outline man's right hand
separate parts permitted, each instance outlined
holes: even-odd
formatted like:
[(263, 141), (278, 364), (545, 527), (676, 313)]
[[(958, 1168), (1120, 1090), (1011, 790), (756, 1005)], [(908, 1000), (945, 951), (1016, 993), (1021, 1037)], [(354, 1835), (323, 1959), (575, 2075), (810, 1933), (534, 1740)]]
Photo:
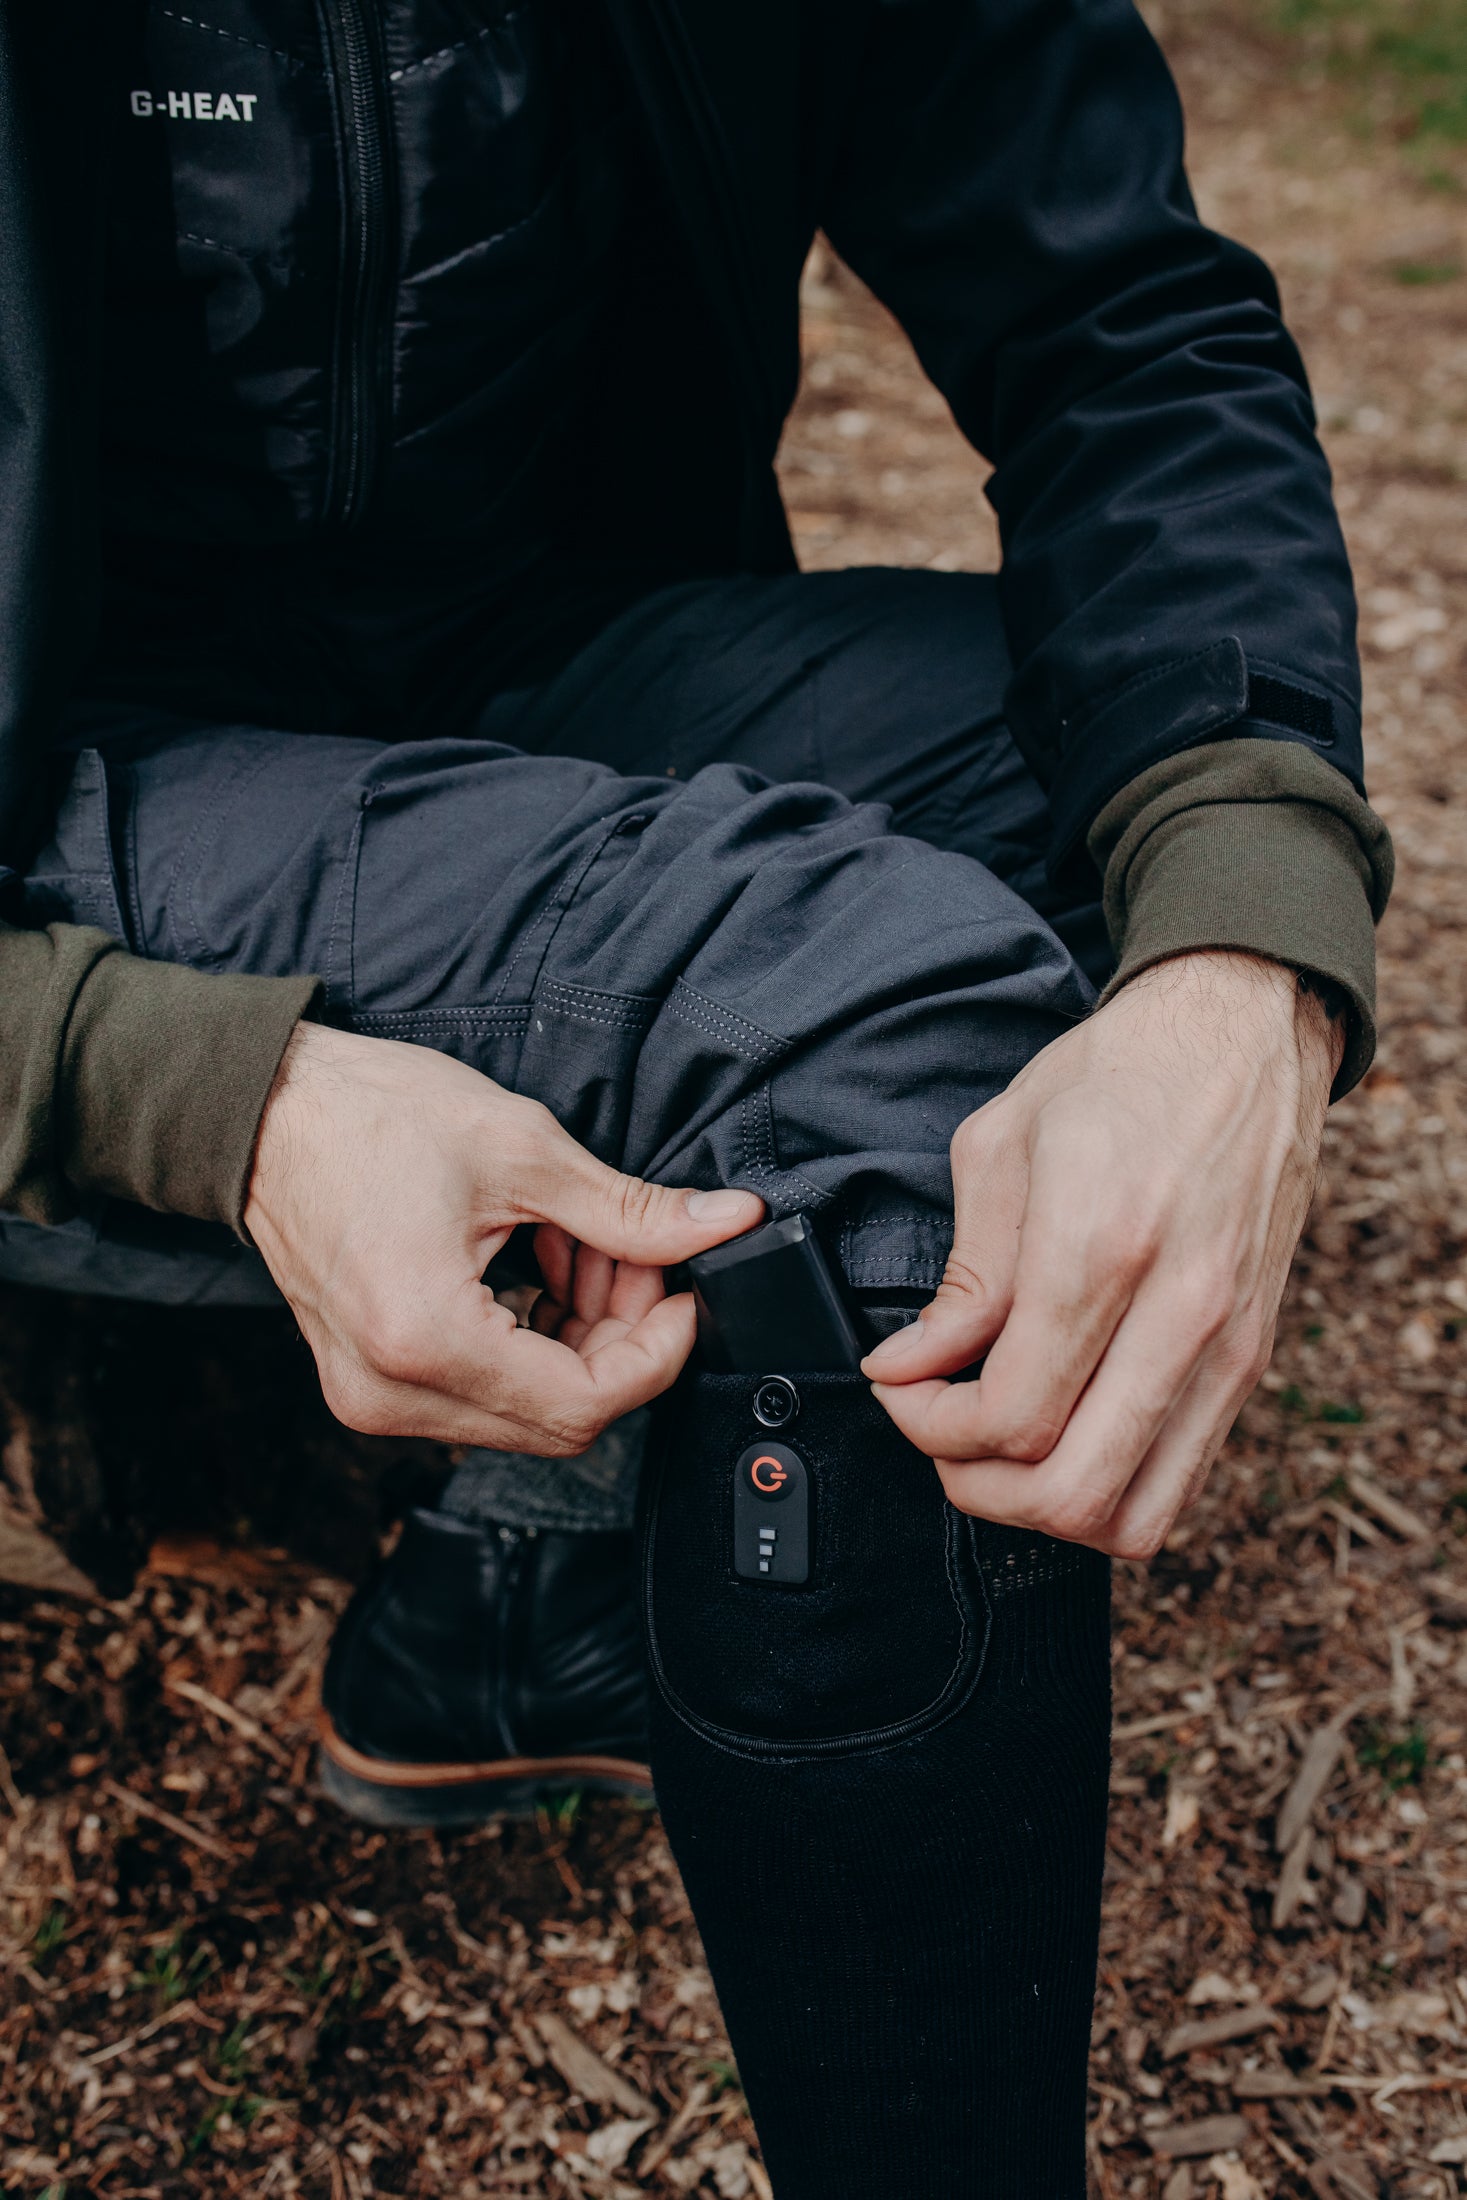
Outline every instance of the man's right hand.
[[(690, 1295), (666, 1296), (660, 1270), (758, 1224), (764, 1208), (752, 1192), (696, 1192), (651, 1185), (609, 1169), (576, 1143), (539, 1103), (514, 1095), (466, 1066), (426, 1048), (301, 1024), (292, 1040), (262, 1121), (244, 1222), (314, 1351), (327, 1405), (356, 1430), (560, 1456), (582, 1453), (610, 1422), (666, 1390), (692, 1350), (696, 1322)], [(549, 1287), (532, 1328), (521, 1328), (480, 1279), (516, 1225), (540, 1224), (535, 1246)]]

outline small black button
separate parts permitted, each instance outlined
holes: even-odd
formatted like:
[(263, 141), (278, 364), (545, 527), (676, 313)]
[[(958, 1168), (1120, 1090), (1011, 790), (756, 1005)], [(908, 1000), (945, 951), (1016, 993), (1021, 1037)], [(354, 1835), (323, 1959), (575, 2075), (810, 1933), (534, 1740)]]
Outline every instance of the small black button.
[(787, 1427), (800, 1412), (800, 1398), (794, 1386), (785, 1376), (773, 1375), (762, 1379), (755, 1392), (752, 1404), (755, 1418), (764, 1427), (774, 1429)]

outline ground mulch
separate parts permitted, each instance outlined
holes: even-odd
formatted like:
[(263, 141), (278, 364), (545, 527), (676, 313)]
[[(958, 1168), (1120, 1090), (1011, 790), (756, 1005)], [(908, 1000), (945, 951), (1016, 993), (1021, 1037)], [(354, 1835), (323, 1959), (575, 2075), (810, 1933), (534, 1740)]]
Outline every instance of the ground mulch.
[[(1463, 738), (1467, 699), (1467, 279), (1467, 196), (1363, 122), (1345, 90), (1298, 73), (1292, 48), (1202, 0), (1160, 21), (1184, 82), (1202, 206), (1272, 259), (1310, 363), (1360, 577), (1376, 799), (1396, 834), (1401, 880), (1382, 935), (1382, 1052), (1364, 1088), (1338, 1110), (1275, 1357), (1206, 1494), (1151, 1567), (1117, 1569), (1115, 1802), (1093, 2067), (1092, 2162), (1098, 2196), (1441, 2200), (1467, 2188), (1467, 1164)], [(313, 1681), (335, 1615), (389, 1523), (445, 1471), (429, 1449), (358, 1442), (332, 1430), (288, 1322), (0, 1300), (1, 1527), (53, 1521), (98, 1594), (35, 1543), (32, 1589), (0, 1588), (0, 2187), (39, 2200), (204, 2196), (768, 2194), (683, 1893), (654, 1814), (602, 1803), (472, 1835), (392, 1837), (348, 1826), (311, 1788)], [(804, 562), (992, 566), (997, 544), (978, 495), (983, 477), (884, 315), (827, 255), (808, 279), (807, 392), (786, 444), (785, 476)]]

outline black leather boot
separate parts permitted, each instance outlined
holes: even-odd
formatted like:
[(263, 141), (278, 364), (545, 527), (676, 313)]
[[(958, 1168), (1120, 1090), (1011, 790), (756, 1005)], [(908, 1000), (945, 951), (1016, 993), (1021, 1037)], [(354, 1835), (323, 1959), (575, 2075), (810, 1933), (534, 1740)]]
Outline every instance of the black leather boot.
[(319, 1774), (325, 1791), (353, 1816), (376, 1825), (447, 1825), (527, 1812), (549, 1795), (574, 1791), (648, 1795), (644, 1655), (637, 1613), (635, 1539), (625, 1532), (571, 1533), (467, 1523), (444, 1514), (415, 1510), (391, 1556), (353, 1597), (335, 1634), (321, 1686)]

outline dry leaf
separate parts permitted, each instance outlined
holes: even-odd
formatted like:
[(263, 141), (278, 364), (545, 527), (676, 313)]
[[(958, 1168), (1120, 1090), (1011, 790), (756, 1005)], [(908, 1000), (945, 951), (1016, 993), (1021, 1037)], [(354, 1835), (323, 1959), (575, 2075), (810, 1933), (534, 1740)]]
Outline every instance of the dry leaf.
[(1188, 1990), (1186, 1998), (1189, 2005), (1195, 2006), (1235, 2002), (1249, 1998), (1247, 1993), (1224, 1975), (1215, 1971), (1207, 1971), (1198, 1976)]
[(1268, 2200), (1264, 2190), (1243, 2162), (1230, 2160), (1224, 2156), (1214, 2156), (1207, 2164), (1208, 2172), (1222, 2188), (1222, 2200)]
[(632, 2149), (643, 2135), (654, 2126), (651, 2118), (616, 2119), (600, 2127), (589, 2135), (585, 2142), (584, 2151), (587, 2158), (603, 2170), (612, 2171), (624, 2165)]
[(734, 2142), (720, 2148), (712, 2155), (710, 2166), (720, 2200), (745, 2200), (753, 2189), (750, 2173), (750, 2158), (745, 2147)]
[(1191, 1837), (1198, 1825), (1200, 1817), (1199, 1797), (1191, 1790), (1173, 1783), (1168, 1789), (1166, 1813), (1162, 1837), (1162, 1848), (1169, 1850)]

